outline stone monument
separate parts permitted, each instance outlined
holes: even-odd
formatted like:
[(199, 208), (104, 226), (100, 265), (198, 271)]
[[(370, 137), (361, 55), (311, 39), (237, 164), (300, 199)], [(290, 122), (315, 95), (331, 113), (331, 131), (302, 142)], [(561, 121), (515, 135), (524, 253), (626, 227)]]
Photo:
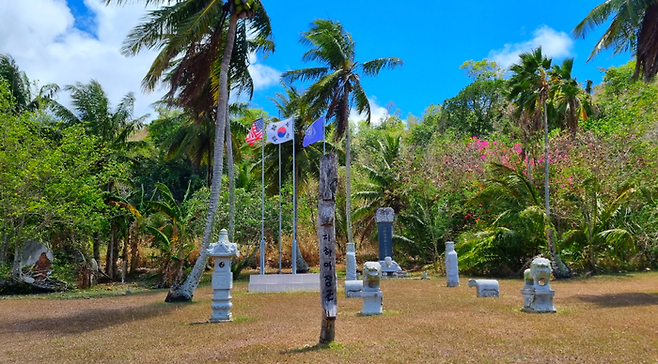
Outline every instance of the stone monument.
[(476, 287), (477, 293), (477, 297), (499, 297), (499, 285), (497, 280), (485, 279), (469, 279), (469, 287)]
[(448, 287), (455, 287), (459, 286), (459, 278), (458, 261), (457, 254), (454, 248), (454, 242), (446, 242), (445, 245), (446, 250), (445, 257), (445, 267)]
[(222, 229), (218, 241), (209, 245), (207, 252), (207, 256), (215, 258), (215, 268), (212, 277), (212, 288), (214, 292), (212, 299), (212, 314), (209, 322), (223, 322), (232, 321), (232, 315), (231, 311), (232, 305), (230, 292), (232, 288), (233, 278), (231, 270), (231, 258), (239, 256), (239, 251), (236, 243), (229, 243), (227, 229)]
[(549, 259), (539, 257), (534, 259), (531, 264), (531, 268), (525, 270), (524, 275), (524, 286), (521, 292), (524, 299), (524, 306), (522, 309), (523, 312), (537, 313), (555, 313), (556, 310), (553, 304), (553, 298), (556, 292), (550, 288), (550, 279), (552, 272)]
[(363, 289), (361, 293), (363, 300), (361, 315), (367, 316), (374, 315), (378, 315), (382, 314), (383, 294), (380, 290), (380, 282), (382, 275), (382, 266), (377, 262), (365, 262), (363, 269)]
[(385, 208), (380, 208), (376, 210), (375, 219), (378, 225), (379, 257), (379, 261), (382, 273), (388, 276), (392, 276), (402, 272), (400, 266), (393, 260), (392, 239), (393, 232), (392, 225), (394, 218), (394, 210), (389, 207)]
[(346, 257), (346, 281), (356, 280), (357, 278), (356, 273), (357, 275), (357, 265), (355, 253), (355, 243), (346, 243), (347, 250)]

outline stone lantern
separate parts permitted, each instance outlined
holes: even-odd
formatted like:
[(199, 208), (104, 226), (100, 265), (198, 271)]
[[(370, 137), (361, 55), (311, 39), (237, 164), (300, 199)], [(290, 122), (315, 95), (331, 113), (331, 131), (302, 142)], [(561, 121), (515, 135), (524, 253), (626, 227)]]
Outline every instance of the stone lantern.
[(212, 288), (214, 292), (212, 299), (212, 314), (209, 322), (223, 322), (232, 321), (231, 307), (232, 309), (230, 290), (232, 289), (233, 277), (231, 270), (231, 258), (239, 256), (239, 251), (236, 244), (229, 242), (227, 230), (222, 228), (218, 241), (209, 245), (207, 252), (207, 256), (215, 258), (215, 268), (212, 277)]

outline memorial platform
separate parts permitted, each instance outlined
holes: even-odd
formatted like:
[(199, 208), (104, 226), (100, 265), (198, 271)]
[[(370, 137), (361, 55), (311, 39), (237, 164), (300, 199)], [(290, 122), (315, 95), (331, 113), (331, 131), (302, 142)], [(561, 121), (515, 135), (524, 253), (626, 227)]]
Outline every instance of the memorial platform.
[(248, 288), (248, 292), (261, 293), (294, 292), (308, 291), (309, 292), (320, 292), (320, 273), (306, 273), (304, 274), (268, 274), (262, 275), (258, 274), (250, 275), (250, 280)]

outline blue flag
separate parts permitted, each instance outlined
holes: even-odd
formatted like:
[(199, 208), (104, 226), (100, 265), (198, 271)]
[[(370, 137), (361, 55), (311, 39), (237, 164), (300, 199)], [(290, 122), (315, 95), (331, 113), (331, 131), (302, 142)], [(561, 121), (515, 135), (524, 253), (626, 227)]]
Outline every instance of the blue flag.
[(321, 117), (315, 121), (307, 128), (303, 141), (303, 147), (306, 147), (316, 142), (324, 140), (324, 117)]

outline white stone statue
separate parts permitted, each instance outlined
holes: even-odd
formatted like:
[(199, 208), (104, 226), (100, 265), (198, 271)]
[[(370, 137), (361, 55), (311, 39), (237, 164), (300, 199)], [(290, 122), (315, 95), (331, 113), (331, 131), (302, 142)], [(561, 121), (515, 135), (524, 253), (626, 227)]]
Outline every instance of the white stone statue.
[(469, 279), (469, 287), (476, 287), (477, 293), (477, 297), (499, 297), (499, 285), (497, 280), (485, 279)]
[(550, 281), (552, 270), (548, 259), (539, 257), (534, 259), (531, 264), (531, 268), (524, 270), (524, 286), (521, 291), (524, 301), (524, 306), (521, 311), (535, 313), (552, 313), (556, 312), (553, 302), (555, 291), (550, 288)]
[[(531, 264), (530, 272), (533, 280), (533, 285), (537, 288), (542, 288), (550, 290), (550, 284), (549, 284), (552, 272), (550, 265), (550, 261), (545, 258), (535, 258)], [(542, 284), (540, 285), (540, 281)]]
[(380, 290), (380, 282), (382, 275), (382, 266), (377, 262), (365, 262), (363, 268), (363, 290), (360, 295), (363, 299), (361, 314), (366, 316), (373, 315), (378, 315), (382, 314), (382, 302), (383, 294)]
[(457, 254), (454, 248), (454, 242), (446, 242), (445, 245), (446, 249), (445, 258), (445, 267), (448, 287), (455, 287), (459, 286), (459, 278), (458, 261)]

